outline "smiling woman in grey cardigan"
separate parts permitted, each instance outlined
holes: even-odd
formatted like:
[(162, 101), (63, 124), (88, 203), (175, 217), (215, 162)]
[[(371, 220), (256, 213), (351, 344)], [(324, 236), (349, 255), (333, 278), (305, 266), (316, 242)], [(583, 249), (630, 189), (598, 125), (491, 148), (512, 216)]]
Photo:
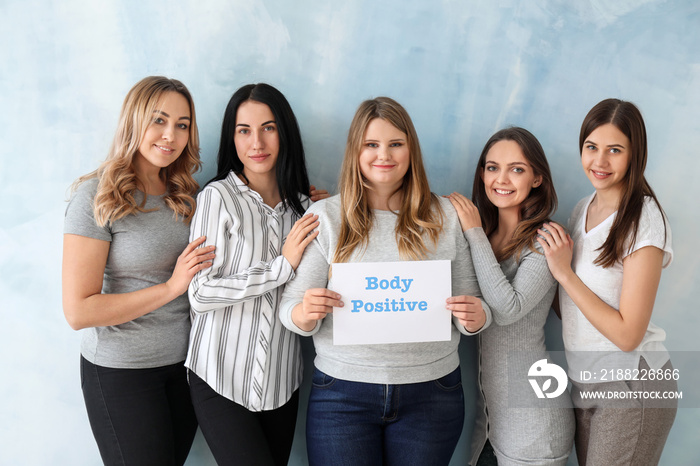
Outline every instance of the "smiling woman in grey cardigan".
[(556, 209), (556, 196), (544, 152), (534, 135), (521, 128), (508, 128), (494, 134), (483, 149), (475, 175), (473, 189), (474, 204), (465, 197), (456, 193), (449, 196), (459, 215), (461, 224), (470, 245), (471, 255), (484, 299), (490, 306), (495, 324), (479, 335), (480, 365), (480, 398), (472, 444), (471, 464), (483, 465), (493, 463), (492, 449), (499, 465), (565, 465), (571, 450), (574, 432), (574, 420), (568, 391), (555, 399), (537, 400), (527, 380), (529, 368), (538, 361), (549, 358), (545, 346), (544, 327), (557, 286), (548, 268), (541, 246), (534, 241), (535, 231)]

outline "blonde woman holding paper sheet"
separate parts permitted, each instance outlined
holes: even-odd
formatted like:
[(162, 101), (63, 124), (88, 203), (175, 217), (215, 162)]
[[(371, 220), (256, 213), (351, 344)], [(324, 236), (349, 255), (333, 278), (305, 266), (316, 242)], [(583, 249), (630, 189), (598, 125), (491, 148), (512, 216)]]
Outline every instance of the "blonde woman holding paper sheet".
[[(415, 129), (406, 111), (393, 99), (382, 97), (363, 102), (357, 111), (350, 128), (339, 184), (340, 194), (315, 204), (309, 211), (319, 215), (319, 234), (304, 253), (295, 278), (288, 283), (280, 309), (282, 324), (299, 335), (313, 336), (317, 354), (307, 420), (307, 447), (310, 464), (448, 464), (461, 433), (464, 420), (464, 402), (457, 349), (461, 334), (469, 335), (480, 331), (490, 323), (490, 312), (480, 299), (476, 277), (456, 213), (448, 201), (430, 192)], [(424, 259), (448, 259), (452, 261), (452, 293), (462, 295), (447, 307), (454, 315), (450, 341), (341, 346), (333, 344), (333, 307), (343, 307), (342, 297), (332, 290), (331, 264), (335, 262), (386, 262)]]

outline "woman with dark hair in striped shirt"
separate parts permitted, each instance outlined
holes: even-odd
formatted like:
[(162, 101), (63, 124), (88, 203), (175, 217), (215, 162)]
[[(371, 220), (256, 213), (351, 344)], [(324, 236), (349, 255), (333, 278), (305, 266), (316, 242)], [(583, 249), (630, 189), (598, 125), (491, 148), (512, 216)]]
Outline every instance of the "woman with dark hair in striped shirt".
[(235, 92), (225, 110), (218, 159), (218, 172), (197, 197), (198, 207), (192, 220), (190, 237), (208, 236), (203, 246), (217, 245), (217, 255), (209, 272), (196, 275), (188, 288), (193, 320), (187, 359), (193, 404), (204, 436), (218, 464), (287, 465), (294, 434), (298, 403), (298, 391), (302, 378), (301, 352), (298, 337), (280, 324), (277, 308), (285, 283), (292, 278), (305, 248), (316, 237), (317, 215), (302, 215), (313, 199), (327, 197), (327, 192), (315, 190), (309, 185), (299, 127), (287, 99), (276, 89), (266, 84), (249, 84)]

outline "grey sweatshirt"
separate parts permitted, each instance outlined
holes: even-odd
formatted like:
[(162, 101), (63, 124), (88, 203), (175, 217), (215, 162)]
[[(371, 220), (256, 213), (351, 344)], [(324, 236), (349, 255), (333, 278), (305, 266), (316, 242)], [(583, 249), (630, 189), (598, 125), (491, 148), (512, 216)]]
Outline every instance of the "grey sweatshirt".
[[(457, 350), (461, 334), (471, 335), (454, 317), (450, 341), (368, 345), (333, 345), (333, 314), (328, 314), (311, 332), (304, 332), (293, 323), (291, 316), (294, 306), (302, 301), (305, 291), (312, 288), (332, 288), (332, 282), (329, 278), (329, 270), (335, 250), (341, 226), (340, 199), (337, 195), (312, 205), (308, 211), (319, 216), (319, 236), (307, 247), (295, 276), (286, 286), (280, 307), (280, 319), (287, 328), (296, 333), (306, 336), (313, 335), (316, 352), (315, 366), (330, 376), (351, 381), (382, 384), (399, 384), (424, 382), (445, 376), (458, 367), (459, 361)], [(457, 215), (448, 200), (440, 198), (440, 204), (444, 213), (444, 229), (435, 248), (428, 241), (429, 251), (426, 260), (451, 260), (452, 286), (452, 295), (467, 295), (481, 297), (468, 245), (462, 233)], [(348, 262), (388, 262), (401, 260), (395, 238), (397, 215), (389, 211), (374, 210), (373, 225), (366, 250), (356, 250)], [(480, 332), (491, 324), (491, 314), (487, 304), (482, 302), (488, 320)]]

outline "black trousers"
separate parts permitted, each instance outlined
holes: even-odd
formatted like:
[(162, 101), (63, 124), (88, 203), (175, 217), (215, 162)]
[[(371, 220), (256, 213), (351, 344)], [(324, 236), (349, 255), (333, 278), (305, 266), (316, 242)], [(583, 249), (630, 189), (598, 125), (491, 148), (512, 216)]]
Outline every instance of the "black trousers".
[(184, 465), (197, 430), (197, 421), (191, 402), (184, 363), (148, 369), (116, 369), (94, 365), (81, 356), (81, 381), (84, 398), (92, 430), (105, 465), (169, 465)]
[(219, 466), (244, 466), (248, 465), (263, 466), (269, 465), (286, 466), (289, 458), (294, 437), (299, 398), (298, 389), (292, 396), (289, 402), (275, 410), (256, 412), (252, 412), (240, 405), (218, 394), (205, 381), (189, 370), (190, 389), (193, 403), (202, 432)]

